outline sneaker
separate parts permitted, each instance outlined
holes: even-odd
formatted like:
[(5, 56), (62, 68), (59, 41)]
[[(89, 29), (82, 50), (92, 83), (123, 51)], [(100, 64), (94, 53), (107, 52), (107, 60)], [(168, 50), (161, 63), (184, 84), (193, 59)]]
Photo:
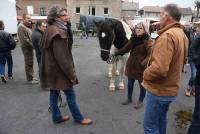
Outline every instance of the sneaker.
[(35, 80), (30, 80), (32, 81), (27, 81), (27, 83), (33, 85), (34, 84), (38, 84), (39, 82)]
[(127, 99), (126, 101), (122, 102), (122, 105), (127, 105), (133, 102), (131, 101), (133, 100), (129, 100)]
[(135, 110), (136, 109), (140, 109), (143, 105), (143, 102), (137, 101), (134, 105)]
[(187, 90), (185, 93), (186, 96), (189, 97), (191, 96), (191, 91)]
[(3, 83), (7, 83), (7, 81), (5, 77), (6, 76), (1, 76), (1, 79)]

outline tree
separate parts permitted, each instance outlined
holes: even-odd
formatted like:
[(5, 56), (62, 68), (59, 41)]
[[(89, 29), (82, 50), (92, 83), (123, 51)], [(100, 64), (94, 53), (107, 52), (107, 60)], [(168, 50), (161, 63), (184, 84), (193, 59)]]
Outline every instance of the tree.
[(197, 19), (199, 15), (200, 5), (200, 1), (199, 0), (195, 0), (195, 8), (197, 8), (197, 10), (196, 19)]

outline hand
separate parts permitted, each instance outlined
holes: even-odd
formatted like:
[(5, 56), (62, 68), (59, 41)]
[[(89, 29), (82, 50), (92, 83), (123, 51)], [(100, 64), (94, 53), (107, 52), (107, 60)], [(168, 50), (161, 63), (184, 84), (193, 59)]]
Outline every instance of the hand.
[(75, 85), (76, 84), (78, 84), (78, 80), (76, 76), (73, 80), (70, 80), (71, 83)]

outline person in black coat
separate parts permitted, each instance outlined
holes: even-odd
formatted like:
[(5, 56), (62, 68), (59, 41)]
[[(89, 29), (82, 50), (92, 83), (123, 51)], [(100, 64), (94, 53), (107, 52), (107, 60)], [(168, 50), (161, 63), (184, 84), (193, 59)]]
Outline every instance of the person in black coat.
[(8, 69), (8, 78), (11, 79), (13, 78), (13, 73), (12, 71), (13, 67), (13, 63), (11, 51), (12, 50), (16, 47), (16, 44), (14, 39), (11, 34), (5, 31), (4, 30), (4, 22), (0, 20), (0, 76), (3, 83), (6, 83), (7, 81), (5, 75), (5, 65), (7, 61)]
[(197, 70), (196, 74), (195, 83), (195, 105), (194, 109), (192, 122), (189, 129), (188, 134), (199, 134), (200, 132), (200, 25), (198, 25), (196, 31), (196, 36), (195, 34), (194, 40), (191, 45), (189, 53), (192, 61), (193, 61), (195, 65)]
[(31, 36), (32, 40), (32, 43), (35, 50), (37, 62), (38, 62), (39, 74), (40, 77), (40, 72), (41, 58), (41, 52), (39, 44), (41, 38), (43, 33), (46, 28), (46, 23), (41, 21), (37, 21), (35, 25), (35, 27), (34, 31), (33, 31)]

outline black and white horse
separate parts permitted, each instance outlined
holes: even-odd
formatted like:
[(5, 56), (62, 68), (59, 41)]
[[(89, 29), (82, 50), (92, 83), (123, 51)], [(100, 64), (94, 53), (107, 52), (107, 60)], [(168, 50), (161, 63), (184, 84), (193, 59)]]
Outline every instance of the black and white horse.
[[(100, 43), (101, 53), (101, 57), (103, 61), (107, 61), (109, 59), (109, 55), (112, 54), (114, 54), (115, 51), (123, 47), (127, 43), (131, 36), (132, 32), (128, 25), (123, 21), (111, 18), (105, 18), (105, 20), (99, 21), (98, 22), (94, 21), (98, 31), (99, 45)], [(118, 63), (112, 63), (109, 68), (109, 72), (108, 76), (110, 77), (110, 81), (109, 90), (111, 91), (115, 90), (115, 82), (116, 74), (120, 75), (119, 76), (119, 89), (124, 89), (124, 70), (126, 62), (126, 55), (120, 57)], [(118, 64), (118, 68), (117, 65), (117, 64)], [(118, 70), (119, 68), (119, 72)]]

